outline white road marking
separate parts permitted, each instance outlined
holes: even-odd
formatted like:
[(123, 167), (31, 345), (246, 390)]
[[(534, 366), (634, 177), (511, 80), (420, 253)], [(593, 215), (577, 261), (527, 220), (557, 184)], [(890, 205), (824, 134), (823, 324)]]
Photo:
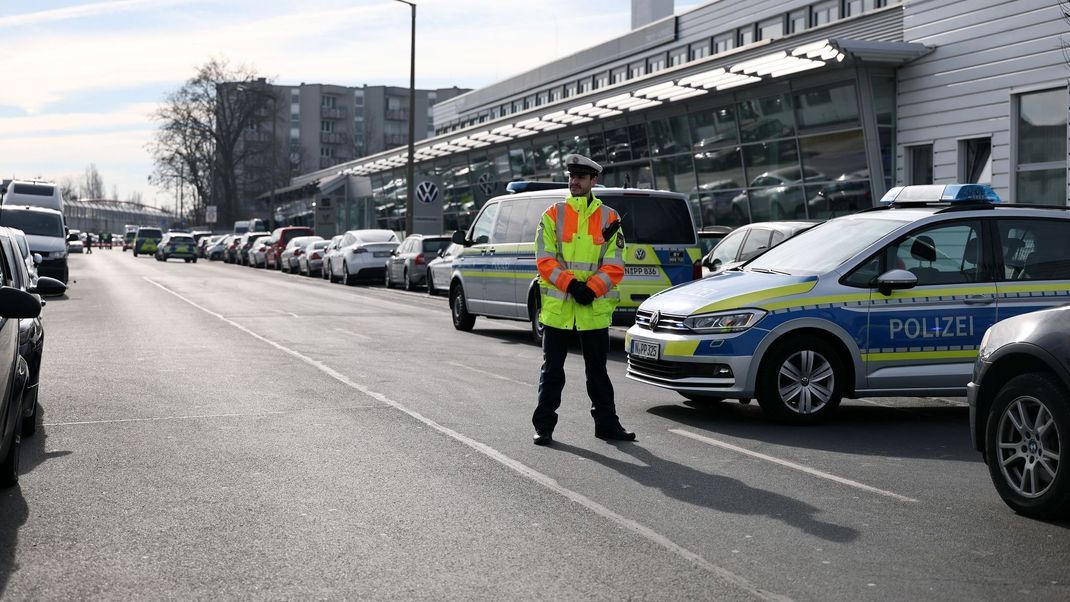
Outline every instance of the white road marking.
[(675, 543), (666, 537), (632, 519), (625, 517), (581, 494), (566, 488), (550, 477), (520, 462), (509, 457), (493, 448), (434, 421), (392, 399), (357, 382), (321, 362), (275, 342), (220, 314), (204, 307), (148, 277), (143, 277), (146, 281), (192, 306), (273, 347), (324, 373), (335, 380), (345, 385), (404, 413), (435, 430), (483, 454), (487, 457), (554, 492), (584, 507), (598, 515), (652, 542), (706, 570), (754, 597), (765, 600), (791, 600), (785, 596), (759, 588), (747, 579), (708, 561), (701, 556)]
[(757, 452), (682, 429), (669, 429), (669, 431), (707, 444), (757, 458), (806, 473), (816, 477), (829, 480), (852, 487), (905, 502), (917, 503), (918, 500), (892, 492), (887, 491), (792, 462)]
[(534, 385), (531, 383), (521, 381), (506, 377), (459, 363), (450, 361), (445, 364), (457, 367), (462, 368), (497, 379), (506, 381), (529, 387)]
[(274, 309), (270, 311), (273, 311), (291, 316), (295, 318), (299, 318), (300, 316), (292, 312), (285, 311), (281, 310), (274, 310)]
[(138, 418), (85, 421), (59, 422), (53, 423), (43, 423), (42, 426), (63, 426), (118, 423), (159, 421), (232, 417), (268, 416), (289, 413), (284, 411), (259, 411), (261, 412), (243, 413), (209, 414)]

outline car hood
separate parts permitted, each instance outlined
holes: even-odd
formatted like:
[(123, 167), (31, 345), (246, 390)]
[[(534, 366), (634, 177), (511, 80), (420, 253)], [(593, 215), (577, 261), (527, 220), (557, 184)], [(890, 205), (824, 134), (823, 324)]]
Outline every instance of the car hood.
[(61, 237), (54, 237), (26, 234), (27, 242), (31, 252), (46, 252), (50, 254), (66, 250), (66, 241)]
[(798, 276), (740, 271), (727, 271), (668, 289), (655, 295), (643, 302), (639, 309), (643, 311), (658, 311), (667, 314), (684, 316), (715, 311), (754, 307), (760, 307), (762, 303), (775, 299), (807, 294), (818, 282), (817, 276)]

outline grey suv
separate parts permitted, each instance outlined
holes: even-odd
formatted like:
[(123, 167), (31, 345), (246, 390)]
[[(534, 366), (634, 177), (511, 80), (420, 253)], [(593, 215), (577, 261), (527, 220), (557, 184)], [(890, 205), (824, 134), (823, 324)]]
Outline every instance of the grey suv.
[(1070, 465), (1061, 462), (1070, 441), (1070, 305), (1012, 317), (997, 323), (986, 332), (980, 346), (972, 381), (966, 389), (970, 405), (971, 435), (975, 448), (983, 454), (996, 489), (1005, 502), (1018, 513), (1039, 518), (1070, 518)]

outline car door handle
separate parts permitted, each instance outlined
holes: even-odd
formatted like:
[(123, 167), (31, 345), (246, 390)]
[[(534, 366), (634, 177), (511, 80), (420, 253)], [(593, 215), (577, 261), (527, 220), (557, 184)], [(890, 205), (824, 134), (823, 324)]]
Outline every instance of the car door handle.
[(985, 305), (993, 303), (995, 301), (995, 297), (990, 295), (971, 295), (964, 298), (964, 303), (970, 305)]

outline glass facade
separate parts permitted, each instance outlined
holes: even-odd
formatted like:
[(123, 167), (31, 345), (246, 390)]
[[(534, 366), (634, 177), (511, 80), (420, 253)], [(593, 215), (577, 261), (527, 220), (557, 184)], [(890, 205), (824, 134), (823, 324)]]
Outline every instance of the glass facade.
[[(657, 188), (686, 194), (690, 199), (697, 224), (738, 226), (752, 221), (799, 218), (827, 218), (873, 206), (865, 149), (858, 88), (852, 79), (819, 86), (800, 86), (789, 92), (743, 95), (733, 101), (721, 96), (687, 104), (669, 105), (645, 112), (632, 113), (440, 158), (434, 162), (434, 174), (442, 179), (445, 195), (445, 230), (466, 228), (486, 200), (504, 192), (505, 185), (512, 180), (564, 181), (563, 158), (570, 153), (583, 153), (605, 166), (600, 183), (612, 187)], [(377, 207), (378, 227), (404, 229), (404, 166), (372, 177), (373, 195)], [(888, 186), (894, 173), (894, 78), (873, 78), (874, 105)], [(427, 173), (426, 162), (417, 166)]]

